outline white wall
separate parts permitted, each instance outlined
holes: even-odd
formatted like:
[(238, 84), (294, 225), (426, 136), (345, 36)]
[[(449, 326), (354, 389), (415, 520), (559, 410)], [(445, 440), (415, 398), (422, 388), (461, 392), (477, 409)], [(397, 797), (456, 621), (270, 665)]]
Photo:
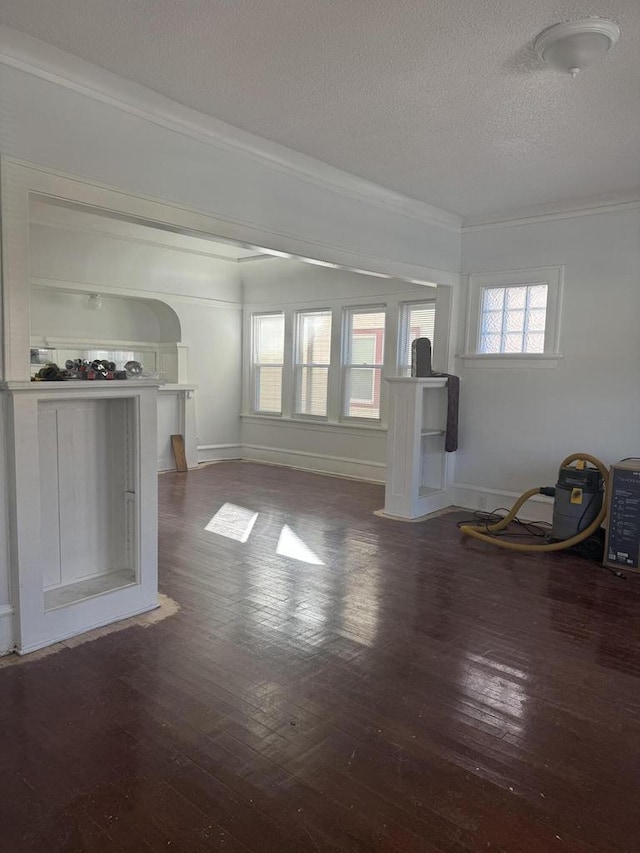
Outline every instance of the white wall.
[[(239, 265), (235, 262), (87, 231), (37, 224), (30, 227), (30, 271), (37, 296), (32, 307), (32, 320), (35, 333), (47, 335), (51, 318), (60, 337), (72, 337), (71, 330), (86, 328), (85, 336), (98, 315), (106, 314), (111, 329), (120, 328), (129, 332), (115, 335), (115, 339), (153, 341), (165, 336), (167, 324), (159, 322), (161, 307), (154, 314), (153, 304), (119, 298), (134, 296), (160, 300), (174, 310), (180, 322), (182, 341), (189, 349), (188, 380), (198, 386), (196, 394), (196, 420), (199, 445), (205, 447), (201, 459), (217, 458), (217, 445), (222, 456), (236, 455), (240, 437), (241, 333), (241, 285)], [(85, 295), (58, 292), (60, 287), (77, 288), (82, 292), (99, 291), (103, 297), (103, 308), (98, 313), (84, 309)], [(127, 319), (127, 306), (136, 306)], [(62, 334), (61, 328), (66, 322), (69, 331)]]
[[(484, 488), (518, 493), (531, 486), (555, 483), (561, 458), (575, 451), (588, 451), (609, 464), (626, 456), (640, 454), (640, 393), (638, 389), (638, 369), (640, 365), (640, 209), (626, 210), (467, 230), (463, 235), (463, 272), (468, 274), (565, 264), (564, 297), (560, 331), (560, 350), (564, 356), (555, 368), (466, 368), (459, 362), (462, 379), (460, 448), (456, 463), (456, 482), (477, 486), (477, 491), (460, 490), (471, 506)], [(460, 327), (460, 352), (464, 332)]]
[(69, 292), (44, 287), (32, 289), (30, 301), (31, 337), (43, 337), (74, 338), (78, 340), (92, 339), (107, 341), (141, 341), (154, 342), (163, 340), (159, 317), (148, 303), (129, 297), (114, 297), (102, 296), (101, 310), (92, 310), (88, 305), (88, 297), (84, 294)]
[(436, 299), (436, 288), (308, 264), (290, 259), (270, 258), (241, 264), (245, 309), (244, 340), (244, 388), (242, 430), (243, 456), (250, 458), (384, 482), (386, 457), (386, 382), (382, 389), (382, 422), (369, 425), (341, 422), (338, 416), (331, 418), (331, 412), (340, 412), (339, 387), (335, 384), (329, 400), (329, 424), (291, 418), (292, 390), (284, 381), (283, 418), (250, 414), (249, 367), (250, 316), (253, 311), (284, 310), (287, 330), (286, 348), (292, 348), (293, 312), (298, 309), (328, 308), (333, 310), (334, 333), (339, 330), (342, 309), (348, 306), (385, 305), (387, 316), (385, 343), (385, 375), (396, 375), (397, 331), (400, 302)]

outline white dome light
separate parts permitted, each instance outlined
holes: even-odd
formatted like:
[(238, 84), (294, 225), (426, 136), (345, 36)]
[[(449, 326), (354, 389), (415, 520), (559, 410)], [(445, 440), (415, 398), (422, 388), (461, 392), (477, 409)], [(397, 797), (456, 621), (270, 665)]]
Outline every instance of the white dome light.
[(560, 72), (576, 77), (579, 72), (606, 54), (616, 43), (620, 35), (620, 29), (616, 23), (602, 18), (593, 17), (582, 20), (565, 22), (554, 25), (545, 30), (536, 38), (534, 47), (538, 56), (552, 68)]

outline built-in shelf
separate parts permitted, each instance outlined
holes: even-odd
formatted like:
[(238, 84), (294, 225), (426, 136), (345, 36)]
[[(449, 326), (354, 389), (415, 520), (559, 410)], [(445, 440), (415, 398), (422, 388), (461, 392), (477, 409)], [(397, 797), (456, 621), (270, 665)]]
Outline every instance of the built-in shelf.
[(447, 417), (447, 378), (442, 376), (419, 378), (401, 377), (388, 379), (390, 387), (385, 502), (383, 514), (390, 517), (415, 520), (450, 504), (448, 488), (448, 463), (444, 440)]
[(44, 592), (44, 610), (48, 611), (63, 607), (116, 590), (137, 584), (134, 570), (122, 570), (122, 571), (106, 573), (73, 583), (51, 589)]

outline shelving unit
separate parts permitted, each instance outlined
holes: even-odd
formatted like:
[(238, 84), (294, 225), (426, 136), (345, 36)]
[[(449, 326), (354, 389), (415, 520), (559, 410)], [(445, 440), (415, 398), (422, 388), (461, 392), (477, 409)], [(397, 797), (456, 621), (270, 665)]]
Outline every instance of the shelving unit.
[(389, 420), (387, 446), (387, 468), (384, 515), (409, 520), (415, 520), (450, 504), (449, 483), (450, 462), (444, 448), (447, 407), (447, 377), (408, 378), (407, 377), (387, 378), (390, 385), (389, 404)]

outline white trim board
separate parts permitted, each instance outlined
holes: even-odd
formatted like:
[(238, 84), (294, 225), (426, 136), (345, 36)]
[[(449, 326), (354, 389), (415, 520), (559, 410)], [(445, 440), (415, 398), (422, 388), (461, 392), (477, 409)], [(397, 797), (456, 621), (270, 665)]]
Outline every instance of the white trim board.
[[(319, 298), (279, 300), (275, 304), (273, 300), (261, 302), (244, 303), (243, 307), (247, 311), (255, 313), (282, 310), (292, 307), (296, 309), (303, 306), (310, 311), (314, 308), (324, 309), (333, 304), (362, 307), (386, 307), (386, 301), (413, 303), (435, 301), (436, 297), (437, 283), (421, 283), (415, 285), (413, 290), (376, 292), (369, 297), (358, 294), (335, 296), (328, 299)], [(418, 288), (425, 288), (424, 296)], [(390, 277), (390, 281), (397, 281), (397, 279)]]
[(109, 105), (206, 144), (226, 150), (240, 150), (255, 161), (272, 169), (287, 173), (338, 193), (414, 219), (421, 222), (459, 232), (462, 221), (461, 217), (390, 190), (273, 142), (247, 132), (179, 103), (23, 33), (6, 27), (0, 27), (0, 63), (17, 69)]
[(353, 435), (355, 431), (367, 436), (387, 433), (387, 427), (379, 424), (375, 425), (368, 425), (360, 423), (349, 423), (345, 421), (337, 422), (331, 422), (324, 420), (318, 420), (290, 417), (262, 415), (254, 413), (244, 413), (240, 416), (242, 422), (268, 427), (280, 426), (286, 428), (291, 428), (324, 433), (328, 432), (332, 434)]
[[(198, 445), (197, 452), (198, 464), (226, 460), (236, 460), (242, 457), (242, 448), (240, 444), (214, 444), (212, 445)], [(175, 469), (175, 464), (170, 467)]]
[(327, 474), (384, 485), (386, 467), (385, 463), (331, 456), (300, 451), (249, 444), (243, 444), (241, 450), (242, 460), (272, 464), (316, 473)]
[[(462, 483), (454, 483), (451, 490), (452, 504), (465, 509), (489, 512), (500, 507), (511, 508), (521, 493), (500, 490)], [(551, 522), (553, 509), (553, 499), (542, 495), (534, 495), (524, 506), (520, 512), (519, 517), (528, 521), (540, 521)], [(486, 507), (480, 508), (478, 502), (483, 496), (486, 500)]]

